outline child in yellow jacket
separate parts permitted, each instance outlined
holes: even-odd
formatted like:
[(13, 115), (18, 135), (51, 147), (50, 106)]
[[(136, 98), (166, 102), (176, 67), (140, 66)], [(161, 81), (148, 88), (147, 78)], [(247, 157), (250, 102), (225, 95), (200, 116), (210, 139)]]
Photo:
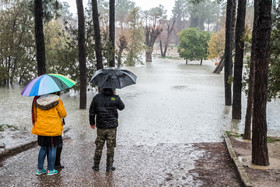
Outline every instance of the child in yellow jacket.
[(67, 113), (66, 112), (63, 104), (61, 100), (58, 95), (54, 94), (47, 94), (34, 99), (34, 105), (32, 108), (33, 112), (33, 124), (32, 133), (38, 136), (38, 145), (41, 146), (38, 157), (38, 169), (35, 175), (40, 175), (47, 172), (43, 167), (45, 158), (48, 153), (48, 175), (53, 175), (59, 173), (54, 168), (56, 153), (57, 146), (61, 143), (61, 137), (63, 129), (63, 125), (61, 119), (66, 117)]

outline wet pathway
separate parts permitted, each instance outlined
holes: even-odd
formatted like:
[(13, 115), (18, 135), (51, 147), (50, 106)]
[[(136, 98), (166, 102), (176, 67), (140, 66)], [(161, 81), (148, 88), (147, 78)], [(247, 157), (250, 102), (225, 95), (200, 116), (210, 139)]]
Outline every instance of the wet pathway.
[[(65, 140), (62, 155), (62, 161), (65, 167), (57, 176), (35, 176), (39, 146), (9, 158), (1, 163), (0, 180), (0, 187), (8, 184), (12, 186), (141, 186), (208, 186), (207, 182), (200, 178), (201, 173), (195, 171), (197, 162), (207, 154), (207, 150), (200, 148), (193, 143), (210, 142), (223, 142), (222, 135), (225, 130), (241, 128), (232, 125), (230, 117), (230, 108), (224, 106), (223, 83), (223, 76), (211, 73), (213, 67), (206, 65), (202, 66), (195, 64), (185, 65), (183, 61), (154, 60), (154, 62), (143, 67), (128, 68), (138, 76), (137, 84), (117, 91), (126, 105), (126, 109), (120, 113), (115, 162), (117, 170), (109, 175), (105, 173), (105, 155), (102, 156), (101, 172), (95, 172), (91, 169), (93, 162), (94, 141), (97, 133), (88, 126), (88, 110), (78, 110), (78, 96), (68, 96), (72, 94), (63, 94), (62, 99), (68, 114), (65, 128), (70, 129), (64, 136)], [(30, 129), (30, 110), (31, 105), (30, 98), (19, 98), (19, 104), (22, 111), (18, 113), (22, 126)], [(239, 186), (234, 170), (230, 170), (225, 176), (235, 179), (229, 186)], [(88, 93), (88, 109), (94, 93)]]

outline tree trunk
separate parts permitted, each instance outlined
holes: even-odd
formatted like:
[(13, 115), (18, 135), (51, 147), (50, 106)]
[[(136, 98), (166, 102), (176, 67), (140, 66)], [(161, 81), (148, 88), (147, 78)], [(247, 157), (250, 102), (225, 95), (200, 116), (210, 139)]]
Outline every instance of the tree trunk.
[(175, 19), (174, 19), (172, 23), (172, 24), (171, 28), (168, 23), (167, 32), (167, 36), (166, 41), (164, 47), (164, 51), (162, 51), (162, 47), (161, 40), (160, 41), (161, 53), (162, 57), (166, 57), (166, 54), (169, 42), (169, 38), (173, 30), (175, 22), (176, 22)]
[(232, 12), (233, 5), (233, 1), (235, 0), (227, 0), (226, 27), (226, 33), (225, 52), (225, 58), (224, 69), (225, 67), (224, 74), (225, 93), (225, 105), (230, 106), (231, 104), (231, 83), (228, 82), (229, 80), (232, 75), (232, 25), (233, 27), (232, 20), (232, 16), (233, 10)]
[(119, 49), (118, 56), (118, 60), (117, 67), (120, 67), (121, 66), (121, 62), (122, 54), (124, 49), (127, 48), (127, 43), (128, 45), (126, 38), (124, 34), (121, 34), (119, 38), (119, 47), (118, 45)]
[(10, 83), (13, 87), (13, 82), (16, 70), (17, 62), (18, 59), (16, 58), (14, 61), (13, 68), (12, 66), (10, 79)]
[(191, 13), (190, 16), (190, 28), (194, 28), (197, 27), (198, 29), (199, 25), (199, 21), (197, 17), (193, 15), (195, 14), (193, 13)]
[(99, 16), (98, 11), (97, 0), (92, 0), (92, 13), (94, 29), (95, 48), (96, 57), (97, 61), (96, 68), (97, 66), (97, 70), (102, 69), (103, 69), (102, 54), (101, 47), (102, 49), (101, 42), (101, 38), (99, 22)]
[(110, 54), (109, 66), (111, 67), (115, 67), (115, 0), (110, 0), (109, 17), (109, 40), (111, 45)]
[(255, 12), (256, 20), (255, 18), (256, 23), (255, 32), (256, 38), (254, 52), (255, 57), (253, 58), (255, 62), (255, 80), (253, 117), (252, 156), (252, 163), (258, 165), (266, 166), (269, 165), (269, 160), (267, 144), (267, 131), (266, 112), (267, 98), (268, 76), (268, 68), (270, 56), (269, 56), (271, 27), (272, 26), (271, 15), (271, 10), (272, 4), (271, 0), (255, 0), (254, 7), (255, 5), (257, 11)]
[[(255, 35), (256, 29), (256, 15), (254, 18), (253, 28), (252, 39), (251, 54), (250, 65), (249, 82), (248, 91), (247, 106), (245, 120), (244, 139), (250, 140), (251, 138), (251, 127), (253, 111), (254, 95), (255, 69), (255, 60), (253, 59), (255, 56), (254, 51), (255, 53), (255, 47), (256, 33)], [(256, 5), (254, 8), (254, 12), (257, 12)]]
[(86, 61), (86, 56), (85, 37), (85, 21), (83, 4), (83, 0), (76, 0), (77, 9), (78, 17), (78, 37), (79, 55), (79, 60), (80, 80), (80, 109), (86, 109), (87, 99), (87, 80)]
[(146, 62), (152, 62), (152, 55), (154, 44), (157, 38), (161, 32), (162, 30), (158, 27), (150, 27), (146, 26), (145, 33), (146, 39), (145, 44), (147, 49), (146, 50)]
[(217, 74), (218, 74), (222, 71), (224, 67), (225, 60), (224, 58), (221, 62), (221, 64), (218, 68), (217, 70)]
[(232, 119), (241, 119), (241, 108), (242, 88), (242, 76), (243, 62), (244, 46), (244, 42), (242, 39), (243, 34), (245, 29), (245, 25), (246, 5), (246, 1), (244, 0), (238, 0), (238, 10), (236, 27), (235, 40), (236, 38), (235, 45), (235, 54), (234, 73), (233, 94)]
[(36, 50), (37, 68), (38, 72), (38, 76), (42, 75), (46, 73), (45, 52), (44, 34), (43, 31), (43, 13), (42, 0), (34, 0), (35, 5), (34, 8), (35, 26), (35, 34)]
[(162, 40), (160, 38), (160, 46), (161, 56), (164, 57), (165, 57), (163, 50), (162, 44)]
[[(235, 35), (233, 34), (235, 30), (235, 26), (236, 10), (236, 0), (231, 1), (233, 2), (232, 7), (232, 16), (231, 23), (232, 21), (232, 26), (231, 30), (232, 28), (231, 41), (231, 45), (232, 45), (231, 49), (233, 52), (235, 41), (234, 37)], [(225, 54), (224, 54), (221, 59), (220, 62), (213, 72), (214, 73), (215, 73), (219, 74), (223, 69), (224, 68)], [(233, 54), (232, 56), (234, 56)]]
[(123, 49), (119, 49), (118, 55), (117, 66), (118, 67), (122, 66), (121, 65), (121, 61)]
[(152, 62), (152, 52), (146, 52), (146, 62)]
[(276, 9), (277, 8), (277, 4), (276, 0), (272, 0), (272, 5), (273, 9)]
[(188, 64), (188, 60), (186, 58), (186, 64)]
[(214, 69), (213, 73), (215, 73), (219, 74), (223, 68), (224, 66), (224, 55), (220, 57), (220, 61), (216, 68)]
[(202, 67), (202, 63), (203, 59), (200, 60), (200, 64)]
[(163, 56), (166, 57), (167, 47), (168, 49), (168, 43), (166, 43), (164, 49)]
[(234, 49), (235, 43), (235, 36), (234, 32), (235, 34), (236, 24), (236, 12), (237, 6), (235, 5), (237, 5), (236, 1), (238, 0), (233, 0), (232, 3), (233, 1), (232, 8), (232, 50)]
[[(249, 83), (248, 93), (247, 104), (246, 114), (245, 118), (245, 122), (244, 137), (242, 138), (249, 140), (251, 139), (251, 123), (252, 119), (253, 103), (254, 83), (255, 70), (254, 66), (256, 65), (254, 63), (251, 59), (250, 66)], [(252, 56), (253, 50), (251, 54), (251, 58), (252, 60)], [(252, 41), (254, 41), (254, 38), (252, 38)]]
[(203, 17), (200, 17), (199, 20), (199, 22), (198, 22), (200, 30), (204, 31), (205, 29), (204, 22), (205, 20), (201, 18)]
[(8, 62), (7, 69), (7, 76), (8, 74), (7, 78), (8, 78), (6, 81), (6, 86), (9, 86), (10, 79), (10, 75), (11, 63), (11, 56), (8, 57), (8, 61), (7, 64)]

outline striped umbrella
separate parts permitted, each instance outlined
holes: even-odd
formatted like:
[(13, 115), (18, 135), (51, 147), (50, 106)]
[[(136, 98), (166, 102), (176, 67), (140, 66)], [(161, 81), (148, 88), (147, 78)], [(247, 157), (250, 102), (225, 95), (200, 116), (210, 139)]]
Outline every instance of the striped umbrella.
[(36, 78), (29, 82), (22, 92), (21, 95), (26, 96), (38, 96), (51, 93), (57, 92), (73, 87), (76, 83), (76, 82), (60, 74), (45, 74)]

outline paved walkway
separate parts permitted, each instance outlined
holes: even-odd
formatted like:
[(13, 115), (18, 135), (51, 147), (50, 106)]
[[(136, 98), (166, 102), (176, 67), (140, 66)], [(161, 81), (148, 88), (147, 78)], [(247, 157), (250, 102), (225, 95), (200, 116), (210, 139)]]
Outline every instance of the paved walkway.
[[(128, 68), (138, 76), (136, 85), (117, 91), (126, 104), (126, 109), (120, 113), (120, 125), (118, 129), (115, 163), (117, 170), (109, 175), (105, 171), (105, 154), (103, 158), (100, 172), (94, 172), (91, 168), (96, 132), (89, 128), (88, 119), (88, 110), (78, 110), (78, 97), (70, 97), (66, 94), (61, 97), (68, 113), (66, 120), (66, 127), (70, 129), (65, 135), (64, 147), (62, 154), (62, 161), (65, 167), (57, 176), (35, 176), (39, 146), (1, 161), (0, 179), (0, 187), (8, 184), (12, 186), (124, 186), (240, 186), (238, 177), (230, 163), (229, 156), (223, 143), (223, 132), (231, 128), (231, 120), (229, 116), (230, 109), (224, 106), (223, 91), (223, 80), (222, 75), (212, 74), (210, 66), (201, 66), (195, 63), (187, 65), (182, 61), (154, 60), (154, 62), (144, 67)], [(29, 126), (30, 115), (22, 115), (21, 121)], [(30, 103), (25, 106), (21, 102), (23, 112), (30, 109)], [(89, 93), (88, 102), (88, 107), (94, 93)]]
[(5, 160), (2, 164), (0, 174), (0, 186), (6, 186), (7, 183), (10, 186), (106, 186), (117, 186), (121, 187), (126, 186), (210, 186), (241, 186), (237, 174), (232, 166), (224, 145), (221, 143), (204, 144), (205, 148), (202, 148), (203, 144), (162, 144), (155, 146), (118, 146), (116, 150), (115, 161), (116, 171), (109, 173), (105, 173), (105, 154), (101, 162), (101, 168), (99, 172), (94, 172), (91, 168), (93, 164), (92, 160), (94, 147), (92, 143), (85, 143), (77, 144), (70, 139), (66, 139), (63, 151), (62, 161), (65, 166), (64, 170), (60, 170), (58, 175), (54, 176), (35, 176), (37, 157), (39, 147), (33, 148)]

